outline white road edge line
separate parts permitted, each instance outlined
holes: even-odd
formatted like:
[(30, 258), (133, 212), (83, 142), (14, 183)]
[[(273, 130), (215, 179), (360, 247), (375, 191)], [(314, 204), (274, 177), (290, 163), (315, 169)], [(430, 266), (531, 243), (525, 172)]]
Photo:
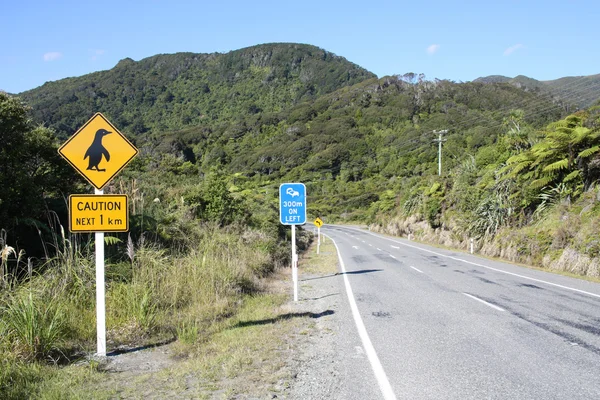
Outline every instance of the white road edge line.
[[(401, 245), (423, 251), (443, 257), (466, 263), (472, 265), (477, 266), (498, 272), (514, 276), (533, 281), (538, 282), (587, 295), (598, 298), (600, 298), (600, 295), (582, 290), (558, 284), (542, 280), (511, 272), (506, 271), (496, 268), (473, 262), (462, 259), (415, 246), (400, 242), (399, 241), (371, 233), (372, 232), (360, 231), (382, 239), (388, 240)], [(355, 229), (349, 227), (346, 229)]]
[(424, 272), (418, 269), (413, 266), (411, 266), (409, 267), (420, 273), (422, 273)]
[(366, 328), (360, 315), (358, 309), (346, 272), (345, 266), (339, 249), (336, 242), (329, 235), (323, 235), (328, 237), (333, 243), (336, 248), (340, 265), (343, 275), (346, 290), (349, 302), (356, 326), (364, 348), (378, 383), (384, 399), (389, 400), (396, 400), (396, 397), (371, 341), (366, 330)]
[(496, 310), (504, 312), (505, 310), (502, 308), (492, 304), (475, 296), (463, 292), (462, 294), (466, 296), (484, 304)]

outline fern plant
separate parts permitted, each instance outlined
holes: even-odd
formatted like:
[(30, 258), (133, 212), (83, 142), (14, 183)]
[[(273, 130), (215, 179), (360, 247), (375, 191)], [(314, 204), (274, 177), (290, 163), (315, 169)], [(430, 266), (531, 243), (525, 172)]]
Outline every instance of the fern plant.
[(583, 191), (588, 189), (593, 182), (593, 178), (589, 170), (589, 160), (600, 153), (600, 130), (585, 126), (586, 113), (577, 113), (555, 123), (549, 124), (544, 134), (543, 139), (529, 149), (509, 158), (502, 172), (504, 179), (514, 179), (525, 184), (531, 189), (539, 191), (546, 187), (557, 187), (561, 185), (561, 192), (573, 197), (579, 196)]

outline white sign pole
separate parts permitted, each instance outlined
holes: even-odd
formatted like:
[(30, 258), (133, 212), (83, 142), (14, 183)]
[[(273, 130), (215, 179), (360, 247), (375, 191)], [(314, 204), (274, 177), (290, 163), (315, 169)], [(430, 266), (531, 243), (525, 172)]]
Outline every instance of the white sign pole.
[[(97, 328), (97, 355), (102, 357), (106, 356), (106, 333), (105, 310), (105, 270), (104, 247), (104, 232), (95, 232), (95, 248), (96, 270), (96, 294)], [(103, 195), (103, 191), (95, 189), (95, 195)]]
[(321, 238), (320, 231), (320, 227), (318, 227), (317, 230), (318, 234), (317, 249), (317, 254), (320, 254), (320, 248)]
[(292, 270), (294, 290), (294, 301), (297, 302), (298, 300), (298, 273), (297, 266), (298, 258), (296, 252), (295, 225), (292, 225), (292, 236), (291, 240), (292, 242)]

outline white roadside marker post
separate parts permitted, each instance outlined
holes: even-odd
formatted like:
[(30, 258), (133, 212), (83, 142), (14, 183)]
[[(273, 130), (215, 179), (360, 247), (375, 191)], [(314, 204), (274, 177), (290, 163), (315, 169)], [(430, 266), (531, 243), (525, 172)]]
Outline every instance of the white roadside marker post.
[(320, 227), (318, 227), (317, 230), (318, 234), (317, 247), (317, 254), (320, 254), (320, 246), (321, 240)]

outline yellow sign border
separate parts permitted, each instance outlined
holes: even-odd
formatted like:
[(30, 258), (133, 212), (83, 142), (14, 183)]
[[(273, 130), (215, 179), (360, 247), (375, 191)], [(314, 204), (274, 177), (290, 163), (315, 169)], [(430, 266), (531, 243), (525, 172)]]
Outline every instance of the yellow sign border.
[[(72, 233), (82, 233), (105, 232), (129, 232), (129, 200), (128, 195), (122, 194), (108, 194), (104, 195), (84, 194), (71, 194), (69, 197), (69, 231)], [(73, 230), (72, 219), (72, 204), (73, 198), (91, 198), (96, 200), (100, 200), (109, 198), (110, 197), (125, 198), (125, 203), (126, 207), (125, 212), (126, 216), (125, 221), (125, 226), (118, 229), (95, 229), (77, 230)]]
[[(58, 154), (63, 158), (95, 188), (101, 190), (119, 173), (130, 163), (132, 159), (136, 157), (139, 151), (109, 120), (101, 113), (97, 112), (74, 134), (58, 149)], [(62, 153), (62, 150), (81, 132), (97, 117), (100, 117), (134, 149), (133, 155), (105, 181), (103, 185), (97, 185), (92, 182), (85, 173), (78, 168), (67, 156)]]

